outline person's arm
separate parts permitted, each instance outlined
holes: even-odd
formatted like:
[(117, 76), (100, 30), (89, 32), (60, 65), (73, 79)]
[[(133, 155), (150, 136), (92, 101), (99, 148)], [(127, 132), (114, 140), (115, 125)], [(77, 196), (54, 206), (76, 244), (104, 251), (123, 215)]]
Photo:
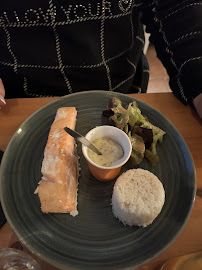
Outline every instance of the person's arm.
[(193, 100), (194, 107), (195, 107), (201, 119), (202, 117), (202, 93), (199, 95), (194, 99)]
[(147, 32), (151, 33), (150, 41), (154, 44), (157, 52), (157, 55), (167, 70), (170, 78), (170, 86), (175, 95), (185, 104), (193, 103), (199, 114), (202, 118), (201, 107), (202, 109), (202, 100), (201, 96), (202, 90), (202, 13), (202, 2), (198, 1), (182, 0), (178, 1), (172, 0), (154, 0), (153, 2), (149, 1), (142, 6), (143, 19), (143, 23), (146, 24), (146, 28)]
[(5, 96), (5, 91), (4, 86), (1, 79), (0, 80), (0, 108), (5, 105), (6, 105), (5, 98), (4, 100)]

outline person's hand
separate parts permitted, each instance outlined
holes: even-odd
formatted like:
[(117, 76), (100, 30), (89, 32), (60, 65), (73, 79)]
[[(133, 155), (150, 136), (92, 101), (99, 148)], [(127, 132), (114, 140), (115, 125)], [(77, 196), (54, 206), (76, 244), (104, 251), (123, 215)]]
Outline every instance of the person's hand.
[(193, 100), (193, 104), (196, 109), (196, 111), (197, 111), (200, 118), (202, 119), (202, 93), (200, 94), (195, 98)]
[(6, 106), (5, 98), (4, 100), (5, 96), (5, 91), (4, 86), (1, 79), (0, 80), (0, 108), (4, 106), (5, 104)]

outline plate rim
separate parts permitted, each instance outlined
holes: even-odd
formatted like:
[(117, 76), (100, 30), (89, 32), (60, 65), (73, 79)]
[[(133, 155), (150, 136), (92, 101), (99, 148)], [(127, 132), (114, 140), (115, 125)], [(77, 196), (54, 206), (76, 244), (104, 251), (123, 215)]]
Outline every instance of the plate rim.
[[(129, 99), (134, 100), (141, 104), (145, 105), (153, 110), (166, 120), (175, 131), (180, 137), (182, 141), (185, 146), (192, 164), (193, 174), (193, 181), (194, 179), (193, 187), (193, 191), (191, 195), (192, 199), (192, 203), (189, 206), (189, 210), (186, 214), (186, 218), (183, 221), (183, 223), (176, 233), (172, 239), (168, 241), (168, 243), (151, 257), (150, 257), (142, 263), (137, 265), (131, 266), (125, 266), (123, 269), (132, 267), (133, 269), (147, 263), (167, 249), (176, 239), (182, 231), (187, 223), (191, 214), (195, 200), (196, 192), (196, 170), (193, 157), (191, 152), (185, 140), (182, 135), (176, 127), (165, 115), (149, 104), (135, 97), (125, 94), (117, 92), (110, 92), (102, 90), (95, 90), (91, 91), (84, 91), (66, 95), (55, 100), (51, 101), (35, 111), (29, 117), (24, 120), (14, 133), (9, 142), (4, 153), (1, 163), (0, 170), (0, 199), (2, 206), (4, 212), (7, 220), (13, 231), (14, 231), (18, 238), (20, 238), (20, 232), (15, 230), (15, 226), (8, 215), (6, 208), (2, 187), (2, 180), (3, 170), (5, 166), (6, 162), (6, 157), (10, 149), (12, 142), (14, 141), (17, 130), (27, 123), (32, 118), (48, 107), (61, 102), (71, 96), (74, 96), (86, 94), (105, 94), (109, 98), (113, 96), (127, 96)], [(20, 239), (21, 242), (35, 255), (41, 259), (46, 261), (48, 263), (61, 269), (63, 269), (64, 265), (62, 265), (46, 256), (39, 253), (24, 239)], [(71, 269), (74, 269), (71, 264)], [(116, 269), (122, 269), (121, 267)], [(79, 268), (74, 268), (77, 269)], [(104, 269), (106, 268), (101, 268)]]

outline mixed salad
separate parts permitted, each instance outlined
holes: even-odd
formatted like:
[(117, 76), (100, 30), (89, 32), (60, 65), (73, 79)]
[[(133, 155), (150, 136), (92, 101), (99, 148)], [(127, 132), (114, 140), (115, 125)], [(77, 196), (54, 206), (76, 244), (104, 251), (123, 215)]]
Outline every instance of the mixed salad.
[(143, 116), (135, 100), (128, 104), (126, 108), (123, 107), (120, 99), (113, 97), (110, 101), (108, 107), (107, 105), (107, 110), (103, 110), (102, 119), (103, 124), (113, 125), (122, 130), (129, 136), (132, 146), (131, 160), (134, 166), (139, 165), (145, 156), (154, 167), (157, 164), (159, 160), (156, 149), (157, 142), (162, 142), (165, 132), (160, 128), (155, 126), (148, 121), (147, 117)]

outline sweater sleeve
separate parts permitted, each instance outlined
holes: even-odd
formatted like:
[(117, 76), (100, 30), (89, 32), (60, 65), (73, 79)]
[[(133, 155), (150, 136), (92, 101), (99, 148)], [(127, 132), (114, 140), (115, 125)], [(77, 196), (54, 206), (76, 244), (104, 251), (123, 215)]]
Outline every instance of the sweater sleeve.
[(178, 1), (172, 0), (154, 0), (153, 2), (149, 1), (142, 5), (142, 20), (146, 27), (147, 32), (151, 33), (150, 41), (153, 43), (156, 49), (158, 58), (160, 59), (167, 70), (170, 77), (170, 86), (175, 95), (185, 104), (192, 102), (192, 100), (202, 92), (202, 1), (198, 1), (182, 0)]

